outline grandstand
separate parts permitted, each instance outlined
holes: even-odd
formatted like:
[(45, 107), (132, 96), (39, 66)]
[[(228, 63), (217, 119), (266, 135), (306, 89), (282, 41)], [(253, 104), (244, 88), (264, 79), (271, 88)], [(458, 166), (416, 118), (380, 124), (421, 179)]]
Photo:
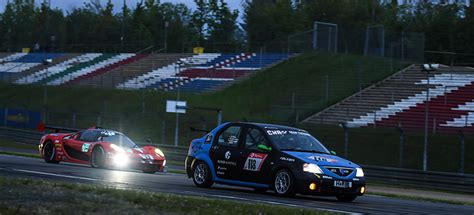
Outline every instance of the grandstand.
[[(169, 91), (180, 89), (184, 91), (195, 92), (215, 91), (226, 87), (245, 77), (249, 76), (258, 70), (264, 69), (289, 58), (289, 54), (277, 54), (235, 53), (224, 54), (220, 53), (186, 54), (166, 54), (96, 53), (73, 54), (55, 53), (0, 53), (0, 72), (4, 81), (12, 82), (18, 84), (36, 84), (82, 86), (127, 89), (151, 89)], [(43, 61), (47, 59), (54, 59), (50, 65), (43, 65)]]
[[(330, 124), (344, 124), (350, 127), (366, 127), (370, 126), (396, 127), (411, 130), (422, 130), (425, 126), (425, 118), (426, 104), (428, 107), (428, 127), (430, 131), (455, 132), (461, 131), (474, 132), (473, 126), (474, 122), (474, 69), (466, 67), (455, 67), (441, 66), (439, 70), (428, 73), (422, 69), (421, 65), (412, 65), (364, 90), (357, 93), (334, 105), (304, 120), (303, 123)], [(427, 92), (428, 76), (429, 78), (429, 96)]]

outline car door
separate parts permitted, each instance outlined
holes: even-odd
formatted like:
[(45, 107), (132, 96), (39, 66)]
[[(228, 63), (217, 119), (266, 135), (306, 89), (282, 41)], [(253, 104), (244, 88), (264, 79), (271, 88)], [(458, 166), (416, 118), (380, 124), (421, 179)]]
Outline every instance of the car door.
[(209, 154), (214, 166), (214, 170), (217, 176), (222, 179), (236, 180), (240, 173), (238, 168), (240, 160), (240, 154), (239, 145), (241, 141), (242, 131), (242, 126), (237, 124), (230, 124), (219, 131), (214, 139), (213, 143), (209, 152)]
[(93, 141), (95, 136), (96, 136), (96, 132), (87, 130), (82, 132), (77, 133), (70, 138), (64, 140), (64, 146), (65, 150), (72, 158), (84, 161), (89, 161), (89, 157), (87, 153), (91, 147)]
[(258, 145), (263, 145), (267, 147), (271, 147), (270, 143), (263, 131), (259, 128), (254, 126), (250, 126), (245, 128), (244, 136), (243, 141), (241, 152), (240, 161), (241, 166), (239, 166), (240, 171), (242, 172), (239, 176), (239, 180), (243, 181), (259, 183), (267, 183), (269, 176), (270, 172), (270, 168), (272, 163), (273, 158), (271, 150), (266, 150), (258, 149)]

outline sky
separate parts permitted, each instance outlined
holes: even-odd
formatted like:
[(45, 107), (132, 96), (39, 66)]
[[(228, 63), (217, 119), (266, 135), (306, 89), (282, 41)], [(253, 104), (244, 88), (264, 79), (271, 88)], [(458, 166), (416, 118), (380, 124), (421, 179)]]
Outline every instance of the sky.
[[(51, 7), (54, 8), (58, 7), (64, 10), (69, 10), (72, 8), (76, 7), (80, 7), (82, 6), (84, 2), (89, 2), (89, 0), (51, 0)], [(226, 0), (225, 2), (228, 4), (231, 10), (237, 9), (241, 11), (242, 11), (241, 6), (241, 0)], [(195, 8), (195, 4), (193, 0), (161, 0), (161, 2), (183, 3), (194, 9)], [(112, 0), (113, 5), (114, 4), (116, 12), (117, 11), (119, 11), (122, 6), (123, 2), (123, 0)], [(8, 0), (0, 0), (0, 12), (3, 12), (6, 4)], [(125, 0), (127, 1), (127, 5), (132, 6), (136, 5), (137, 2), (142, 0)], [(34, 1), (38, 4), (43, 1), (41, 0), (36, 0)], [(101, 1), (104, 5), (107, 1), (108, 0), (101, 0)]]

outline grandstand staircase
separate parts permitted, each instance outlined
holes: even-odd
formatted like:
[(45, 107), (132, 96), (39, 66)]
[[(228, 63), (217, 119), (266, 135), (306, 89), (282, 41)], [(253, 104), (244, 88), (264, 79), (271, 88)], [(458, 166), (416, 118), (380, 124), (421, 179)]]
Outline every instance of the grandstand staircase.
[(76, 57), (80, 55), (81, 54), (74, 53), (70, 53), (72, 54), (65, 54), (61, 56), (54, 59), (51, 63), (47, 65), (41, 64), (37, 66), (31, 68), (25, 71), (18, 73), (13, 73), (12, 76), (12, 80), (17, 80), (21, 79), (21, 78), (35, 73), (45, 69), (53, 66), (58, 65), (66, 61)]
[[(344, 124), (350, 127), (381, 126), (388, 127), (394, 127), (403, 126), (404, 128), (416, 130), (424, 127), (424, 113), (426, 101), (426, 82), (428, 73), (423, 70), (421, 65), (412, 65), (381, 81), (302, 121), (303, 123), (320, 124)], [(429, 119), (430, 129), (448, 129), (446, 128), (440, 128), (449, 121), (460, 115), (469, 113), (465, 110), (456, 110), (457, 107), (464, 105), (474, 100), (474, 69), (465, 67), (455, 67), (441, 66), (438, 70), (429, 72), (430, 82)]]
[[(90, 73), (77, 77), (62, 84), (66, 85), (70, 85), (81, 82), (82, 81), (90, 80), (96, 77), (101, 76), (101, 77), (109, 75), (109, 73), (120, 68), (120, 69), (127, 66), (127, 65), (140, 60), (147, 56), (148, 55), (142, 54), (138, 54), (131, 57), (118, 62), (99, 69)], [(104, 86), (104, 82), (101, 78), (101, 80), (100, 84), (95, 83), (91, 86)]]
[(125, 63), (120, 66), (100, 74), (94, 76), (82, 78), (79, 80), (68, 83), (70, 84), (82, 86), (90, 86), (112, 88), (128, 79), (139, 76), (158, 68), (165, 66), (174, 62), (182, 58), (189, 57), (191, 54), (151, 54), (147, 55), (139, 55), (140, 57), (136, 58), (128, 63)]

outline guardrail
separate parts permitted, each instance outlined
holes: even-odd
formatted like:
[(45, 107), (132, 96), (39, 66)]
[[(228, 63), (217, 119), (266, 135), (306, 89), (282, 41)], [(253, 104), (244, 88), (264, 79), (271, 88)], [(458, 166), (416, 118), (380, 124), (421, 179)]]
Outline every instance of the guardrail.
[[(441, 190), (474, 194), (474, 174), (467, 174), (429, 171), (425, 171), (409, 169), (363, 165), (364, 171), (368, 181), (388, 183), (392, 183), (395, 185), (401, 185), (421, 188)], [(29, 144), (37, 144), (43, 133), (39, 132), (15, 129), (7, 128), (0, 128), (0, 138), (6, 138)], [(185, 147), (176, 147), (169, 145), (162, 145), (152, 144), (159, 147), (166, 155), (169, 160), (184, 161), (188, 149)]]
[(460, 192), (474, 194), (474, 174), (467, 174), (443, 172), (425, 171), (410, 169), (394, 168), (390, 167), (370, 166), (365, 165), (363, 168), (368, 181), (379, 181), (385, 183), (393, 183), (393, 185), (404, 185), (421, 188)]

